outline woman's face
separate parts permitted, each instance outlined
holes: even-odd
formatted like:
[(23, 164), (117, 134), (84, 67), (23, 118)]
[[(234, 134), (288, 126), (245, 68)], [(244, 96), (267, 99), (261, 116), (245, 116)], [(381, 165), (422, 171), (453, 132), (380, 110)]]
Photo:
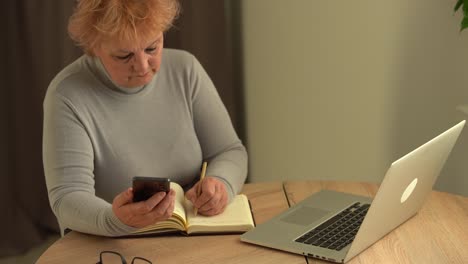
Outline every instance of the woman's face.
[(139, 43), (128, 43), (110, 40), (104, 43), (98, 48), (93, 53), (99, 58), (110, 76), (113, 82), (122, 87), (130, 88), (139, 87), (149, 83), (160, 68), (163, 45), (163, 34), (161, 33), (154, 38), (147, 41), (143, 41)]

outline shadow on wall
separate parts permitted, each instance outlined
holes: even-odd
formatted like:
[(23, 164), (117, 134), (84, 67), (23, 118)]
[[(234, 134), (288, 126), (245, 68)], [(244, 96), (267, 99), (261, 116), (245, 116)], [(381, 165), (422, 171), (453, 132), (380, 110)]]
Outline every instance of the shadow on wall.
[[(468, 114), (464, 114), (457, 110), (457, 105), (468, 104), (468, 76), (464, 73), (468, 68), (468, 45), (467, 36), (459, 33), (459, 17), (453, 15), (453, 7), (450, 3), (434, 0), (424, 0), (424, 4), (419, 1), (408, 2), (408, 8), (401, 13), (401, 17), (407, 25), (400, 27), (399, 41), (396, 45), (400, 58), (395, 59), (394, 86), (391, 102), (394, 102), (391, 127), (393, 131), (389, 140), (392, 151), (392, 158), (396, 159), (429, 140), (463, 119), (468, 119)], [(435, 189), (464, 195), (468, 196), (468, 181), (466, 176), (468, 172), (468, 128), (465, 127), (435, 186)]]

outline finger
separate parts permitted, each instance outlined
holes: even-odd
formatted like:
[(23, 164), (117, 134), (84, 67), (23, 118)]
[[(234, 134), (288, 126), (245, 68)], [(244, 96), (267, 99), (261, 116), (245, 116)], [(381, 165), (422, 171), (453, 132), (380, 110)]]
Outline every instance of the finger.
[(166, 194), (165, 192), (158, 192), (152, 196), (147, 200), (139, 202), (132, 204), (133, 206), (132, 210), (133, 209), (136, 213), (141, 214), (145, 214), (150, 212), (165, 198)]
[(202, 215), (209, 216), (213, 216), (217, 214), (217, 209), (213, 208), (209, 208), (211, 209), (205, 211), (201, 210), (197, 211)]
[(222, 198), (222, 194), (223, 193), (219, 192), (218, 187), (214, 187), (216, 188), (216, 190), (213, 196), (205, 203), (198, 209), (201, 211), (207, 211), (214, 208), (218, 208), (219, 207), (218, 203), (219, 204)]
[(166, 196), (148, 215), (149, 218), (154, 222), (158, 220), (166, 219), (172, 215), (171, 206), (173, 207), (174, 206), (175, 198), (175, 191), (171, 189), (171, 190)]
[[(160, 221), (165, 220), (172, 216), (173, 211), (175, 204), (175, 193), (172, 189), (171, 191), (173, 192), (169, 192), (159, 204), (150, 212), (142, 215), (138, 215), (136, 218), (139, 222), (140, 227), (144, 227), (155, 223)], [(166, 210), (163, 208), (166, 208), (165, 203), (166, 205), (167, 201), (169, 201), (169, 205)]]
[(212, 199), (216, 192), (216, 182), (212, 181), (209, 179), (205, 179), (202, 184), (202, 189), (201, 194), (193, 203), (196, 208), (200, 208), (210, 200)]
[[(216, 196), (220, 198), (215, 202), (217, 203), (213, 202), (213, 203), (210, 201), (201, 208), (199, 209), (200, 213), (204, 214), (205, 215), (214, 215), (219, 214), (223, 212), (227, 205), (228, 199), (227, 193), (222, 190), (220, 190)], [(213, 206), (205, 206), (208, 205), (210, 204)]]
[(212, 216), (220, 214), (225, 210), (226, 206), (227, 205), (221, 206), (221, 202), (218, 207), (209, 208), (211, 209), (205, 211), (201, 210), (200, 211), (199, 210), (200, 214), (208, 216)]
[(124, 205), (131, 203), (133, 198), (133, 192), (132, 188), (128, 188), (128, 189), (121, 193), (116, 196), (113, 200), (112, 206), (117, 208), (121, 207)]

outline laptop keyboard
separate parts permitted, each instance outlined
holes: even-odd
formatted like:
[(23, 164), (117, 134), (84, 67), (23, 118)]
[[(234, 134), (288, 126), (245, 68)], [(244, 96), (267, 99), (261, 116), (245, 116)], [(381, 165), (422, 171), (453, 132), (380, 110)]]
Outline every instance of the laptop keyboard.
[(357, 202), (325, 222), (306, 233), (294, 241), (298, 242), (339, 251), (348, 245), (353, 241), (366, 214), (371, 204), (362, 204)]

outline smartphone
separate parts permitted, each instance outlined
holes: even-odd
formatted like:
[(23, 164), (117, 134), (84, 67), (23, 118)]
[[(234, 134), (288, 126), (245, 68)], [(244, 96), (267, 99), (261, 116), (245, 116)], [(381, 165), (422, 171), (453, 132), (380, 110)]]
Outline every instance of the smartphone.
[(149, 199), (153, 195), (158, 192), (164, 192), (168, 193), (170, 190), (170, 179), (168, 178), (149, 177), (141, 176), (135, 176), (132, 181), (133, 191), (133, 202), (143, 201)]

